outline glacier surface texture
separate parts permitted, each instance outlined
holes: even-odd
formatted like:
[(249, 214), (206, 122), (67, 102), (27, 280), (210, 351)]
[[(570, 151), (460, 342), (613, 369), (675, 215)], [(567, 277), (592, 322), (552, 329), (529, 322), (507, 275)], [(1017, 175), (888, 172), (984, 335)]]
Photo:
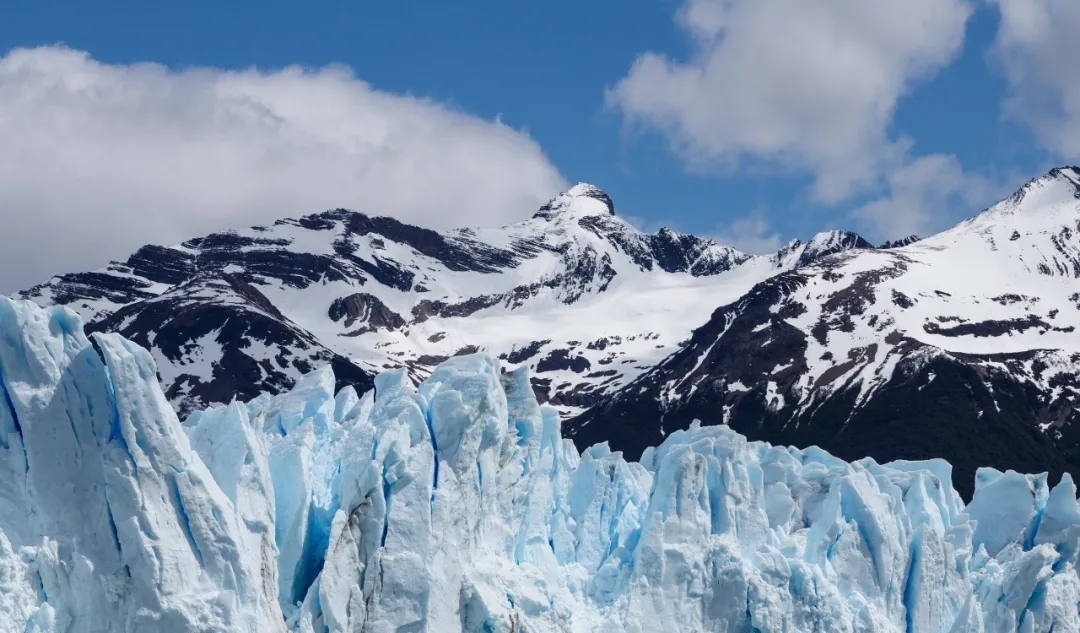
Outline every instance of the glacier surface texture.
[(530, 632), (886, 632), (927, 633), (1080, 631), (1077, 561), (1080, 515), (1074, 482), (1067, 476), (1051, 490), (1044, 477), (980, 470), (973, 502), (966, 507), (951, 487), (948, 463), (846, 463), (818, 449), (796, 450), (749, 442), (725, 426), (676, 432), (633, 464), (599, 444), (580, 455), (561, 434), (556, 410), (537, 406), (525, 370), (503, 373), (497, 361), (481, 354), (450, 359), (416, 389), (401, 370), (379, 375), (374, 393), (335, 392), (330, 370), (314, 371), (289, 393), (199, 412), (181, 424), (162, 394), (150, 354), (115, 334), (86, 337), (74, 312), (0, 298), (0, 630), (6, 632)]

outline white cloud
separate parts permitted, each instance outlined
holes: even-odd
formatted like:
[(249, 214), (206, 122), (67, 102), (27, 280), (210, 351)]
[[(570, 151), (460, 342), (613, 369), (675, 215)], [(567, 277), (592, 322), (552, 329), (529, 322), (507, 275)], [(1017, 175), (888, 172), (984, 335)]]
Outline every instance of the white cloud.
[(110, 65), (97, 62), (84, 53), (60, 47), (13, 50), (0, 59), (0, 251), (0, 293), (45, 280), (50, 274), (92, 268), (122, 257), (144, 243), (174, 243), (198, 234), (343, 206), (437, 228), (502, 223), (525, 217), (566, 184), (536, 143), (525, 134), (496, 121), (486, 121), (427, 100), (377, 91), (342, 68), (226, 71), (204, 67), (175, 71), (154, 64)]
[(888, 191), (886, 195), (855, 210), (852, 214), (872, 230), (885, 239), (897, 239), (914, 234), (925, 236), (945, 228), (955, 220), (959, 210), (961, 215), (972, 215), (972, 206), (988, 202), (997, 192), (984, 177), (964, 171), (958, 159), (952, 155), (935, 154), (918, 158), (891, 172), (887, 177)]
[(958, 54), (972, 7), (969, 0), (688, 0), (678, 15), (678, 21), (694, 38), (695, 54), (685, 62), (655, 52), (642, 54), (626, 76), (607, 92), (609, 105), (619, 108), (630, 122), (662, 132), (692, 167), (761, 164), (814, 174), (816, 200), (836, 203), (863, 186), (873, 185), (884, 169), (903, 160), (907, 146), (889, 137), (889, 127), (898, 101), (918, 80), (928, 78)]
[(1012, 89), (1005, 105), (1006, 114), (1019, 122), (1030, 126), (1044, 145), (1060, 156), (1071, 158), (1080, 157), (1080, 75), (1077, 71), (1077, 60), (1080, 55), (1080, 3), (1075, 0), (989, 0), (999, 7), (1001, 17), (992, 55), (1003, 67)]
[(713, 237), (718, 243), (731, 246), (749, 254), (768, 254), (773, 253), (779, 249), (782, 243), (781, 236), (770, 228), (769, 224), (762, 214), (757, 213), (735, 220), (725, 229)]

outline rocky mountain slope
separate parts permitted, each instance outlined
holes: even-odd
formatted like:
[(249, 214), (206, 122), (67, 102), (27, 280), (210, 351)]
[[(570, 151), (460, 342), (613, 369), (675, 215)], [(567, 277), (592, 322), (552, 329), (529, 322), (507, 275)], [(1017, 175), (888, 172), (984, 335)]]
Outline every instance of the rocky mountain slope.
[(737, 300), (721, 305), (685, 345), (599, 406), (574, 420), (568, 430), (582, 446), (604, 439), (632, 457), (698, 418), (707, 423), (726, 421), (749, 437), (782, 443), (824, 446), (844, 459), (869, 454), (880, 460), (943, 457), (955, 465), (960, 491), (970, 496), (976, 466), (985, 463), (1026, 472), (1074, 470), (1080, 463), (1080, 331), (1080, 170), (1069, 168), (1054, 171), (1027, 184), (1012, 197), (941, 234), (894, 248), (849, 250), (765, 279)]
[(584, 410), (659, 362), (706, 319), (716, 305), (734, 300), (763, 278), (839, 250), (868, 245), (854, 234), (828, 231), (805, 243), (794, 241), (773, 257), (751, 256), (712, 241), (667, 230), (644, 234), (614, 214), (613, 202), (595, 186), (579, 185), (545, 205), (531, 219), (499, 229), (465, 229), (443, 234), (388, 219), (340, 210), (194, 239), (174, 247), (146, 246), (124, 261), (95, 272), (64, 275), (20, 294), (43, 305), (67, 305), (80, 313), (94, 331), (116, 331), (153, 351), (167, 395), (181, 413), (263, 392), (280, 393), (317, 365), (331, 363), (340, 382), (367, 389), (372, 373), (403, 366), (418, 380), (447, 357), (480, 349), (502, 356), (509, 364), (531, 366), (538, 395), (569, 416)]
[(1076, 425), (1080, 311), (1080, 171), (1065, 167), (1027, 184), (1016, 195), (950, 230), (922, 240), (913, 237), (875, 247), (854, 233), (830, 230), (766, 256), (752, 256), (710, 240), (666, 230), (644, 234), (619, 217), (610, 198), (596, 187), (580, 184), (543, 207), (530, 219), (503, 228), (438, 232), (340, 209), (197, 239), (173, 247), (149, 246), (99, 271), (60, 276), (20, 294), (43, 305), (65, 304), (80, 313), (94, 331), (116, 331), (152, 350), (167, 397), (181, 413), (263, 392), (282, 393), (317, 365), (332, 364), (339, 384), (366, 389), (377, 371), (404, 367), (417, 382), (450, 356), (479, 350), (500, 356), (509, 367), (528, 365), (537, 398), (558, 408), (579, 447), (606, 440), (632, 458), (697, 418), (708, 424), (725, 421), (752, 439), (825, 447), (844, 458), (914, 459), (944, 456), (956, 465), (960, 492), (970, 495), (975, 464), (1058, 474), (1080, 463)]

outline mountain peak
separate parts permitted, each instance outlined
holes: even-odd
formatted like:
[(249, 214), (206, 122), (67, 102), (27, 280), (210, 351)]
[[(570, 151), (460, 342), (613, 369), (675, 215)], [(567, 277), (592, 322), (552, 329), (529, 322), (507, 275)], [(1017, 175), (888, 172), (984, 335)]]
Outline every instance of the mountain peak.
[(855, 248), (873, 248), (870, 244), (858, 234), (851, 231), (834, 229), (832, 230), (827, 230), (816, 233), (810, 240), (807, 246), (817, 251), (826, 251), (833, 252)]
[(1080, 179), (1080, 167), (1076, 166), (1064, 166), (1062, 167), (1057, 167), (1050, 170), (1047, 175), (1048, 177), (1059, 178), (1065, 178), (1075, 183)]
[(575, 217), (598, 216), (615, 216), (614, 204), (610, 197), (601, 189), (588, 183), (578, 183), (565, 192), (555, 197), (542, 207), (534, 216), (549, 219), (565, 215), (570, 215)]
[(1080, 198), (1080, 167), (1072, 166), (1054, 167), (1043, 175), (1032, 179), (1025, 184), (1004, 202), (1009, 206), (1017, 206), (1034, 191), (1048, 190), (1049, 197), (1060, 197), (1063, 193), (1065, 197)]
[(1080, 167), (1063, 166), (1051, 169), (1046, 173), (1030, 180), (1008, 197), (935, 237), (935, 239), (950, 239), (959, 232), (964, 233), (975, 229), (984, 231), (992, 229), (1000, 231), (1026, 233), (1039, 226), (1038, 233), (1044, 230), (1055, 230), (1064, 224), (1073, 225), (1080, 199)]
[(797, 268), (805, 266), (819, 259), (838, 252), (857, 249), (873, 249), (872, 245), (859, 235), (853, 232), (844, 230), (826, 230), (815, 234), (805, 243), (798, 239), (791, 240), (773, 256), (778, 268)]

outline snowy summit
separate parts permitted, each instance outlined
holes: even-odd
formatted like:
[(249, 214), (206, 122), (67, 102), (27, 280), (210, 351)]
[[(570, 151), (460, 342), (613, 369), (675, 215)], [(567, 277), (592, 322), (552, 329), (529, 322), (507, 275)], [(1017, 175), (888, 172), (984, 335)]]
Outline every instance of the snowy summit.
[(614, 204), (609, 196), (599, 188), (593, 185), (585, 183), (580, 183), (556, 197), (538, 211), (534, 216), (547, 219), (564, 218), (575, 220), (583, 217), (596, 216), (615, 215)]

